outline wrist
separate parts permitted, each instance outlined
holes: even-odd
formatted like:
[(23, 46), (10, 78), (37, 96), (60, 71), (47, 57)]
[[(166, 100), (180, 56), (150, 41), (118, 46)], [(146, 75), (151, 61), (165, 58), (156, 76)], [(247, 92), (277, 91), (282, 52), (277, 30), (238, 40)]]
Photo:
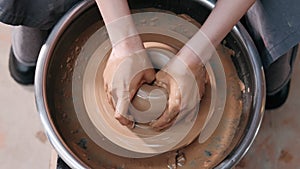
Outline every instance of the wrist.
[(139, 36), (140, 35), (137, 35), (126, 38), (113, 46), (114, 54), (118, 56), (119, 57), (124, 57), (134, 54), (132, 53), (136, 53), (142, 50), (144, 50), (144, 47), (142, 42)]
[[(176, 59), (183, 63), (185, 65), (185, 69), (189, 69), (189, 70), (193, 75), (196, 79), (202, 74), (205, 69), (205, 67), (202, 59), (190, 49), (188, 47), (184, 46), (180, 51), (176, 57)], [(180, 70), (183, 71), (187, 71), (185, 70)]]
[[(138, 32), (136, 28), (133, 20), (130, 14), (125, 16), (121, 17), (107, 24), (106, 23), (106, 27), (112, 46), (114, 46), (120, 43), (123, 43), (124, 46), (124, 41), (125, 41), (125, 45), (127, 43), (125, 40), (130, 41), (136, 40), (137, 41), (139, 37), (135, 37), (138, 36)], [(132, 37), (134, 38), (131, 38)]]
[[(183, 48), (184, 53), (186, 53), (188, 54), (184, 54), (186, 57), (190, 55), (191, 57), (190, 59), (186, 58), (188, 62), (194, 62), (198, 63), (201, 62), (204, 64), (205, 64), (209, 61), (211, 57), (216, 51), (215, 47), (211, 41), (206, 35), (203, 31), (199, 30), (185, 45)], [(189, 64), (193, 65), (193, 63), (189, 63)]]
[(192, 50), (186, 46), (184, 46), (179, 52), (176, 57), (177, 57), (191, 69), (193, 69), (200, 66), (202, 67), (204, 64), (202, 59)]

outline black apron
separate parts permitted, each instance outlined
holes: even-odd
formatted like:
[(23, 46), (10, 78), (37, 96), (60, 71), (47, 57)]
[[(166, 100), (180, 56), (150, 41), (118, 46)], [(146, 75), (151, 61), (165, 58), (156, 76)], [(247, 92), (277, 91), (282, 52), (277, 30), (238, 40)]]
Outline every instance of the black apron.
[(2, 22), (11, 25), (22, 25), (30, 27), (39, 28), (42, 30), (47, 30), (54, 26), (55, 23), (61, 18), (63, 14), (81, 0), (0, 0), (0, 22)]
[(267, 67), (294, 46), (300, 42), (300, 0), (257, 0), (253, 6), (249, 10), (246, 15), (246, 20), (247, 22), (246, 26), (254, 41), (261, 55), (261, 59), (265, 67)]

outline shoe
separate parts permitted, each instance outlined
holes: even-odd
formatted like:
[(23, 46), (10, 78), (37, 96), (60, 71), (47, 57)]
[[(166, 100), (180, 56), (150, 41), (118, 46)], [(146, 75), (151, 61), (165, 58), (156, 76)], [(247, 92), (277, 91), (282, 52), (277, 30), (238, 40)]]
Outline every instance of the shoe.
[(24, 64), (19, 62), (16, 58), (14, 54), (13, 49), (11, 48), (9, 56), (9, 69), (11, 77), (18, 83), (22, 85), (33, 85), (34, 83), (34, 79), (36, 66), (30, 66), (24, 65)]
[(276, 93), (272, 95), (267, 95), (266, 98), (266, 103), (265, 107), (267, 110), (274, 109), (278, 108), (284, 104), (288, 96), (290, 87), (290, 80), (281, 90)]
[(57, 163), (57, 169), (72, 169), (59, 157), (58, 156)]

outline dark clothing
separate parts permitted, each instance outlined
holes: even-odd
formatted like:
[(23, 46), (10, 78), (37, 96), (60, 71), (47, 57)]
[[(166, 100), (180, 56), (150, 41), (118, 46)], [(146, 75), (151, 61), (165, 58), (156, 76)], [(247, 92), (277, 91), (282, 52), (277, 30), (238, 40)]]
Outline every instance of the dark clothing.
[(245, 18), (246, 22), (245, 26), (253, 39), (260, 54), (264, 68), (266, 77), (267, 93), (269, 95), (279, 92), (289, 81), (291, 77), (294, 62), (297, 50), (297, 45), (300, 41), (300, 0), (256, 0), (255, 4), (248, 11)]
[[(267, 67), (277, 59), (300, 41), (300, 12), (298, 8), (300, 7), (300, 0), (257, 0), (247, 13), (246, 18), (248, 24), (246, 25), (260, 52), (264, 66)], [(39, 28), (45, 30), (50, 29), (59, 19), (64, 13), (81, 0), (0, 0), (0, 21), (12, 25), (22, 25), (30, 27)]]
[[(293, 47), (300, 42), (300, 9), (300, 0), (257, 0), (253, 6), (249, 10), (245, 16), (245, 26), (253, 39), (260, 54), (265, 70), (267, 82), (267, 93), (274, 93), (280, 90), (289, 80), (291, 75), (293, 62), (294, 58), (285, 54)], [(0, 21), (12, 25), (22, 25), (33, 28), (39, 28), (38, 32), (43, 32), (39, 30), (48, 30), (53, 27), (62, 15), (78, 2), (82, 0), (0, 0)], [(30, 31), (23, 31), (14, 38), (16, 42), (12, 47), (15, 48), (16, 56), (20, 61), (26, 62), (30, 61), (35, 62), (37, 57), (36, 54), (25, 56), (21, 43), (24, 41), (17, 40), (26, 37), (33, 37), (30, 33)], [(26, 51), (37, 51), (34, 53), (38, 53), (37, 49), (32, 47), (33, 48)], [(24, 47), (28, 44), (24, 42)], [(279, 56), (283, 59), (278, 60)], [(43, 36), (34, 36), (38, 38)], [(43, 44), (43, 38), (40, 38)]]
[(12, 25), (22, 25), (30, 27), (38, 28), (42, 30), (47, 30), (54, 26), (54, 25), (64, 13), (81, 0), (0, 0), (0, 22)]
[(247, 24), (248, 30), (254, 40), (259, 51), (260, 52), (262, 61), (265, 68), (267, 67), (294, 46), (300, 42), (300, 9), (299, 11), (300, 4), (300, 0), (257, 0), (253, 6), (249, 10), (246, 15)]

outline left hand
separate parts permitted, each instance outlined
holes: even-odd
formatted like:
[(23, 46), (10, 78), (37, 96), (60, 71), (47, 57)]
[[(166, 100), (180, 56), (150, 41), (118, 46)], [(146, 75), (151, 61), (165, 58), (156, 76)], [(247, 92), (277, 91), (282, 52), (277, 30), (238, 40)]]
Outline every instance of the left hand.
[(153, 121), (150, 125), (157, 130), (161, 130), (170, 127), (176, 120), (180, 120), (185, 117), (188, 117), (188, 119), (195, 117), (196, 113), (198, 113), (199, 105), (201, 99), (204, 94), (205, 90), (206, 76), (206, 71), (204, 66), (201, 61), (196, 61), (188, 65), (185, 61), (182, 53), (178, 53), (180, 54), (171, 59), (167, 65), (161, 70), (156, 74), (156, 79), (155, 84), (166, 89), (169, 93), (169, 97), (168, 104), (166, 109), (163, 113), (158, 119)]

